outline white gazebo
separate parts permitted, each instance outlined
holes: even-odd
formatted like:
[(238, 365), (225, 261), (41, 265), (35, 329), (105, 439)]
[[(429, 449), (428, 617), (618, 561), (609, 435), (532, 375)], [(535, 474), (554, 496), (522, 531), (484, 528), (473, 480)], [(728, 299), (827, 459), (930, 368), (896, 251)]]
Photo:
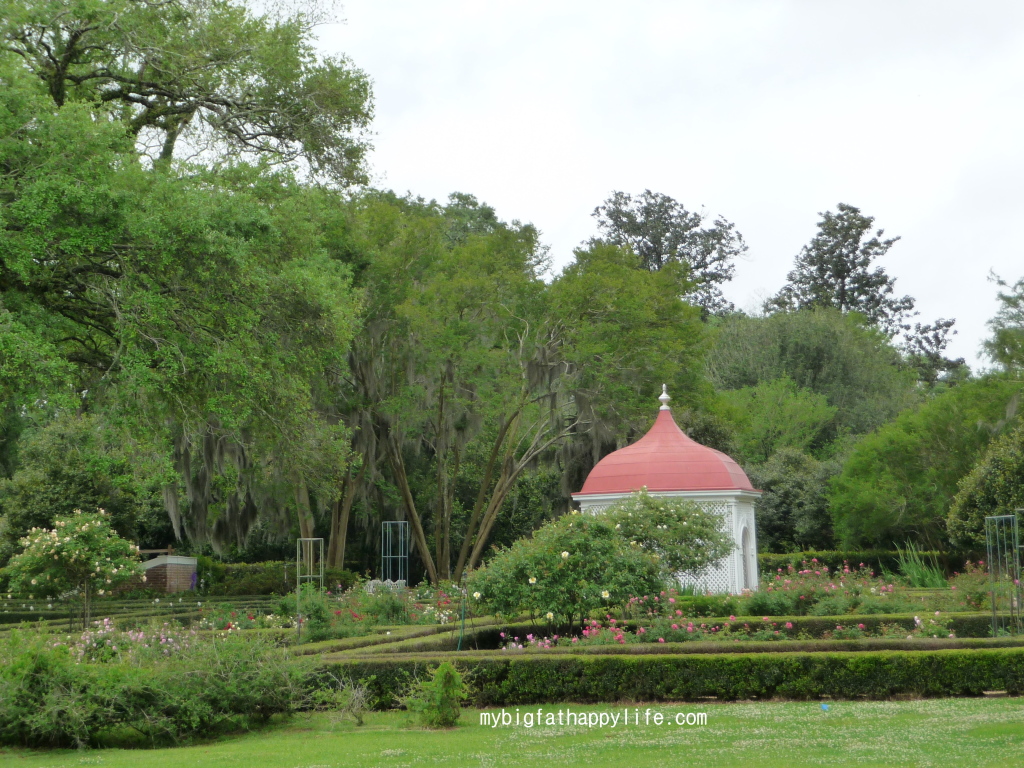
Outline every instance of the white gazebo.
[(700, 574), (678, 574), (681, 586), (694, 585), (700, 590), (716, 593), (737, 593), (758, 588), (758, 574), (754, 503), (762, 493), (754, 489), (740, 466), (728, 455), (700, 444), (688, 437), (674, 421), (668, 403), (670, 399), (663, 385), (660, 410), (652, 428), (638, 441), (603, 458), (589, 474), (581, 491), (572, 495), (582, 512), (597, 513), (630, 494), (645, 487), (651, 496), (684, 498), (693, 501), (706, 510), (722, 516), (734, 542), (733, 552), (715, 566)]

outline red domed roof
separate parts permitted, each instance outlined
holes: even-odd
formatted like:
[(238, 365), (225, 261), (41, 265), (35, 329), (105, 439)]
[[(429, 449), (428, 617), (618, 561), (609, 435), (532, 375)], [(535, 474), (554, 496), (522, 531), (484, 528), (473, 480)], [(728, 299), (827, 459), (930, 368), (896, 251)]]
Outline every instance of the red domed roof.
[(666, 405), (660, 410), (654, 425), (646, 435), (635, 443), (612, 453), (601, 460), (589, 474), (581, 491), (575, 495), (631, 493), (645, 487), (652, 492), (737, 490), (754, 491), (749, 479), (737, 463), (726, 454), (702, 445), (688, 437), (678, 426)]

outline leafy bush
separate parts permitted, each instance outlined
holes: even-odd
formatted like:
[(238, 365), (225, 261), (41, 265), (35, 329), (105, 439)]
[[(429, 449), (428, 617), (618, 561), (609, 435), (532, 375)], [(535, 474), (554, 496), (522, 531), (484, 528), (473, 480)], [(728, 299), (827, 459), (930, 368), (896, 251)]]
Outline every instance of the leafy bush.
[(410, 712), (416, 713), (423, 724), (431, 728), (453, 727), (459, 719), (461, 702), (467, 699), (469, 694), (461, 674), (451, 662), (445, 661), (430, 671), (430, 679), (418, 679), (411, 683), (407, 693), (402, 698), (402, 702)]
[(55, 643), (49, 636), (15, 631), (0, 644), (0, 743), (30, 746), (75, 747), (100, 744), (110, 734), (132, 730), (151, 744), (175, 742), (265, 723), (272, 715), (293, 713), (306, 702), (304, 687), (310, 664), (275, 646), (270, 638), (230, 635), (185, 643), (166, 656), (157, 642), (145, 664), (131, 662), (122, 649), (104, 645), (102, 651), (84, 656), (80, 647)]
[(523, 611), (552, 622), (572, 624), (574, 620), (581, 623), (590, 612), (602, 607), (626, 604), (631, 596), (657, 592), (663, 587), (663, 569), (656, 556), (623, 539), (605, 516), (571, 514), (546, 524), (536, 531), (531, 539), (523, 539), (496, 554), (487, 565), (471, 575), (468, 589), (474, 600), (500, 615), (511, 617)]
[(763, 590), (752, 594), (744, 607), (747, 615), (785, 616), (790, 615), (799, 615), (805, 612), (806, 606), (798, 604), (798, 595), (787, 592), (780, 592)]
[(739, 608), (740, 602), (737, 598), (727, 595), (717, 595), (695, 596), (683, 595), (675, 598), (675, 607), (683, 612), (684, 616), (695, 618), (731, 615), (740, 612)]
[(352, 612), (345, 608), (339, 599), (322, 591), (315, 584), (305, 583), (302, 588), (300, 601), (297, 606), (295, 592), (287, 594), (280, 602), (279, 611), (283, 615), (295, 618), (301, 610), (302, 631), (301, 636), (303, 642), (316, 642), (324, 640), (347, 637), (363, 633), (364, 629), (356, 625), (353, 619)]
[[(790, 566), (773, 574), (766, 574), (760, 590), (749, 597), (743, 612), (752, 615), (773, 615), (818, 613), (818, 615), (831, 615), (846, 613), (860, 605), (862, 601), (872, 595), (885, 599), (892, 593), (894, 585), (886, 582), (869, 570), (845, 565), (836, 571), (817, 562), (805, 563), (800, 570)], [(822, 600), (828, 601), (818, 612), (813, 607)]]
[(603, 514), (625, 540), (634, 542), (657, 557), (671, 573), (698, 573), (730, 554), (734, 545), (731, 536), (724, 531), (724, 519), (719, 515), (706, 511), (692, 501), (652, 496), (644, 489), (608, 507)]
[(948, 521), (949, 536), (954, 543), (964, 547), (983, 547), (985, 542), (985, 516), (1019, 514), (1015, 511), (1024, 507), (1024, 425), (993, 442), (980, 462), (961, 480), (958, 491), (949, 510)]
[[(907, 410), (854, 445), (828, 495), (838, 537), (848, 546), (883, 545), (910, 539), (920, 541), (945, 541), (947, 530), (947, 517), (958, 487), (986, 453), (998, 431), (1015, 420), (1013, 404), (1020, 398), (1024, 383), (1002, 376), (990, 376), (962, 383), (923, 401), (919, 407)], [(980, 541), (963, 541), (964, 546), (984, 543), (983, 532)]]
[[(811, 607), (808, 613), (815, 616), (841, 616), (847, 614), (854, 613), (862, 602), (855, 596), (835, 595), (821, 598)], [(759, 611), (754, 611), (755, 615)]]

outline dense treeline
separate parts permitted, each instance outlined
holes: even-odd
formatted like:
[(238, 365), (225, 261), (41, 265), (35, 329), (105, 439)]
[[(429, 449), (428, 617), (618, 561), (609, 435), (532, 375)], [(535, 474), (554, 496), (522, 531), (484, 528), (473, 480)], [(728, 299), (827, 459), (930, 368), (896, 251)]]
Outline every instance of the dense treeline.
[(913, 298), (894, 296), (894, 282), (876, 262), (896, 243), (850, 204), (825, 213), (784, 287), (757, 316), (737, 312), (721, 293), (747, 246), (733, 223), (693, 213), (665, 194), (615, 192), (595, 210), (595, 234), (557, 274), (535, 226), (507, 220), (468, 193), (440, 203), (366, 187), (365, 157), (372, 104), (369, 79), (348, 60), (319, 57), (310, 40), (318, 18), (308, 13), (261, 17), (233, 0), (33, 0), (0, 16), (0, 566), (25, 532), (75, 508), (105, 507), (118, 531), (149, 547), (175, 546), (237, 560), (281, 559), (293, 553), (295, 536), (324, 536), (329, 566), (377, 570), (380, 520), (409, 521), (417, 576), (458, 579), (497, 545), (509, 544), (563, 511), (597, 459), (645, 433), (661, 383), (669, 384), (678, 421), (694, 438), (735, 455), (765, 494), (757, 514), (761, 551), (924, 543), (930, 547), (976, 546), (975, 523), (946, 524), (955, 495), (954, 520), (1014, 502), (986, 485), (1020, 465), (984, 456), (993, 439), (1002, 457), (1012, 451), (1021, 385), (1024, 283), (1005, 284), (986, 349), (1000, 369), (979, 377), (943, 354), (954, 321), (914, 322)]

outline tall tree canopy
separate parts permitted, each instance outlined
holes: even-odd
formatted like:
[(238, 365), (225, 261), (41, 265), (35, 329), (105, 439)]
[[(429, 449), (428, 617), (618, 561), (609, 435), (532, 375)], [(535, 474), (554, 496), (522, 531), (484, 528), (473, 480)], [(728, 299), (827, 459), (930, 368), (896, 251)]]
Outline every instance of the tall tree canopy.
[(888, 421), (919, 398), (913, 372), (908, 370), (898, 351), (883, 333), (865, 324), (860, 316), (844, 314), (833, 308), (819, 308), (770, 315), (766, 317), (729, 316), (717, 325), (707, 362), (709, 375), (717, 390), (737, 390), (747, 387), (756, 387), (786, 377), (799, 388), (824, 396), (828, 406), (835, 409), (835, 416), (818, 438), (830, 441), (843, 434), (863, 434)]
[(1008, 371), (1019, 371), (1024, 368), (1024, 277), (1012, 285), (993, 275), (993, 279), (1001, 288), (998, 294), (999, 306), (997, 313), (988, 323), (993, 335), (983, 343), (983, 348), (991, 359)]
[(911, 296), (895, 296), (895, 279), (888, 276), (883, 267), (874, 265), (900, 238), (881, 239), (885, 230), (879, 229), (871, 234), (874, 218), (862, 215), (859, 208), (840, 202), (835, 213), (829, 211), (822, 213), (815, 236), (797, 255), (795, 267), (787, 276), (788, 284), (768, 302), (768, 307), (792, 311), (805, 308), (831, 307), (844, 312), (857, 311), (891, 336), (903, 328), (904, 317), (912, 311), (915, 303)]
[[(293, 487), (330, 486), (344, 463), (348, 443), (330, 409), (330, 383), (342, 369), (359, 307), (348, 266), (330, 253), (327, 242), (329, 220), (310, 216), (338, 194), (297, 184), (289, 171), (244, 164), (210, 169), (190, 164), (150, 166), (142, 162), (131, 109), (114, 110), (100, 97), (109, 91), (69, 88), (57, 99), (49, 82), (8, 47), (0, 56), (0, 263), (0, 373), (8, 399), (4, 410), (42, 426), (56, 408), (106, 413), (105, 423), (143, 456), (154, 455), (176, 532), (187, 531), (197, 541), (240, 542), (264, 498), (290, 516), (302, 501), (293, 499)], [(68, 24), (83, 7), (33, 4), (18, 13), (54, 12), (54, 24)], [(128, 3), (118, 25), (135, 12), (178, 14), (176, 3)], [(119, 67), (122, 54), (96, 43), (81, 55)], [(70, 34), (69, 47), (82, 36), (65, 31), (38, 44), (44, 48)], [(45, 361), (32, 376), (19, 376), (34, 361)], [(90, 9), (101, 16), (115, 4), (96, 3)]]
[[(463, 569), (479, 562), (518, 482), (533, 465), (553, 462), (558, 449), (570, 444), (585, 452), (627, 435), (637, 419), (643, 395), (648, 403), (659, 382), (679, 382), (680, 391), (696, 389), (704, 338), (697, 311), (679, 299), (687, 284), (678, 265), (654, 273), (639, 269), (636, 254), (604, 243), (578, 251), (576, 261), (550, 283), (541, 280), (547, 261), (533, 226), (501, 222), (490, 208), (467, 195), (453, 195), (447, 206), (372, 194), (357, 205), (358, 249), (371, 254), (359, 279), (367, 294), (363, 329), (350, 354), (350, 417), (357, 430), (353, 447), (363, 455), (364, 470), (345, 487), (378, 494), (381, 481), (393, 483), (399, 503), (394, 511), (409, 520), (417, 552), (430, 578), (459, 577)], [(338, 509), (337, 530), (346, 527), (346, 505)], [(462, 541), (457, 550), (452, 545), (454, 530)]]
[(756, 501), (756, 521), (758, 546), (761, 551), (775, 553), (833, 549), (835, 545), (833, 523), (828, 500), (829, 483), (842, 467), (836, 458), (820, 460), (797, 449), (785, 447), (775, 452), (766, 462), (746, 468), (750, 479), (763, 495)]
[(154, 161), (197, 155), (215, 163), (239, 155), (258, 155), (275, 162), (302, 160), (309, 170), (343, 182), (364, 179), (362, 161), (367, 147), (364, 136), (372, 112), (368, 79), (345, 58), (317, 56), (313, 46), (312, 28), (326, 17), (317, 11), (275, 16), (255, 16), (243, 3), (232, 0), (37, 0), (8, 4), (0, 20), (2, 47), (39, 81), (57, 109), (74, 102), (88, 105), (96, 114), (116, 121)]
[(914, 315), (915, 300), (910, 295), (898, 296), (895, 292), (895, 282), (876, 261), (886, 254), (899, 237), (883, 239), (884, 229), (872, 230), (875, 218), (863, 215), (855, 206), (839, 203), (836, 212), (824, 212), (818, 224), (818, 232), (796, 257), (795, 268), (787, 275), (788, 283), (764, 305), (767, 310), (791, 311), (808, 308), (832, 307), (842, 312), (858, 312), (890, 337), (902, 334), (904, 352), (925, 383), (934, 384), (941, 373), (955, 371), (964, 365), (964, 359), (948, 359), (943, 353), (955, 331), (954, 320), (942, 318), (927, 324), (909, 322)]
[(735, 269), (734, 260), (748, 249), (744, 240), (733, 224), (720, 217), (715, 219), (711, 226), (704, 226), (706, 215), (689, 211), (681, 204), (667, 195), (646, 190), (636, 197), (618, 190), (593, 212), (603, 239), (610, 243), (631, 248), (640, 258), (641, 267), (648, 270), (658, 270), (671, 262), (685, 266), (691, 286), (686, 295), (687, 301), (701, 308), (705, 316), (731, 310), (733, 306), (723, 296), (721, 286), (732, 278)]

